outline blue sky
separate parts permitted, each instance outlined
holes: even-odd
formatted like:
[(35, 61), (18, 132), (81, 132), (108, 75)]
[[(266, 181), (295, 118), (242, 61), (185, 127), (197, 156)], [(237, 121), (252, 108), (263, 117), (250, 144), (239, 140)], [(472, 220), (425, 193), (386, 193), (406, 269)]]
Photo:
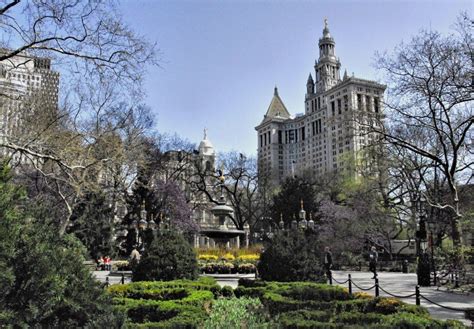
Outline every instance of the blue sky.
[(256, 154), (257, 140), (254, 128), (262, 120), (272, 97), (274, 85), (278, 86), (280, 95), (291, 114), (303, 112), (305, 87), (308, 74), (313, 71), (314, 62), (317, 57), (317, 42), (322, 33), (324, 17), (327, 17), (331, 33), (336, 42), (336, 55), (340, 57), (342, 68), (358, 77), (379, 80), (380, 76), (372, 66), (375, 51), (391, 50), (399, 43), (409, 38), (423, 28), (430, 28), (448, 34), (460, 11), (467, 11), (472, 15), (473, 1), (438, 1), (306, 1), (196, 0), (192, 1), (170, 0), (123, 0), (121, 7), (125, 19), (132, 28), (152, 42), (157, 42), (160, 49), (161, 66), (150, 69), (145, 82), (146, 102), (156, 115), (156, 127), (160, 132), (175, 133), (197, 144), (202, 138), (203, 128), (208, 127), (208, 135), (217, 151), (235, 150), (249, 154)]

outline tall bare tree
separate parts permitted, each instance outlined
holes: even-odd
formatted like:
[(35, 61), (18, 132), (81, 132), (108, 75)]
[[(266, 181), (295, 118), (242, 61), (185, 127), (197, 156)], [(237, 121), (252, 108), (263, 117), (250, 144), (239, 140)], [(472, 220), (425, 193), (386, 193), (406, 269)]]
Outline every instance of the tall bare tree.
[[(120, 186), (121, 190), (131, 183), (136, 172), (136, 163), (142, 155), (140, 148), (144, 136), (151, 125), (151, 117), (147, 108), (141, 105), (142, 94), (141, 83), (147, 66), (157, 64), (156, 47), (134, 32), (124, 23), (115, 1), (99, 0), (74, 1), (62, 0), (25, 1), (15, 0), (2, 0), (0, 4), (0, 29), (2, 33), (0, 60), (2, 68), (13, 70), (39, 57), (49, 58), (61, 76), (59, 108), (46, 111), (38, 95), (14, 94), (23, 105), (18, 108), (21, 126), (20, 133), (0, 138), (0, 146), (28, 161), (42, 175), (43, 183), (64, 202), (67, 215), (60, 223), (60, 232), (65, 232), (75, 204), (84, 190), (109, 189)], [(11, 97), (11, 93), (1, 93), (0, 98)], [(34, 113), (24, 117), (22, 113)]]
[[(256, 222), (269, 211), (268, 201), (261, 192), (259, 185), (256, 160), (253, 158), (248, 158), (243, 154), (234, 152), (220, 154), (217, 161), (221, 166), (220, 170), (225, 177), (225, 181), (223, 187), (226, 199), (234, 209), (234, 213), (232, 221), (238, 229), (243, 229), (245, 224), (253, 225)], [(192, 182), (192, 186), (195, 192), (203, 194), (211, 202), (217, 204), (219, 201), (219, 192), (218, 185), (220, 173), (207, 170), (200, 166), (196, 166), (196, 173)]]
[(459, 219), (462, 215), (459, 206), (459, 187), (469, 183), (473, 177), (474, 160), (473, 127), (474, 122), (473, 89), (473, 41), (472, 34), (473, 20), (466, 14), (461, 14), (457, 22), (455, 33), (446, 36), (434, 31), (422, 31), (408, 43), (399, 45), (393, 54), (378, 54), (376, 66), (385, 72), (389, 88), (386, 102), (387, 114), (386, 129), (374, 129), (383, 136), (386, 142), (431, 162), (429, 168), (423, 174), (425, 180), (438, 175), (446, 182), (449, 197), (442, 200), (435, 200), (426, 188), (420, 191), (432, 207), (452, 209), (451, 233), (455, 247), (459, 247), (461, 243), (461, 234), (459, 226)]

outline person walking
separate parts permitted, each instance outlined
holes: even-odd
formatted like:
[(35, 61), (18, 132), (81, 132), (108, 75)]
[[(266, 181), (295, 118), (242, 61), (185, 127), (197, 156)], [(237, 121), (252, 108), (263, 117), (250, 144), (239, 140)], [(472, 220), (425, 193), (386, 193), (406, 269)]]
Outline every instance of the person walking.
[(328, 280), (331, 276), (332, 262), (332, 254), (329, 247), (325, 247), (324, 262), (324, 266), (326, 273), (327, 278), (328, 276)]
[(135, 245), (134, 248), (131, 253), (129, 259), (130, 259), (129, 263), (131, 268), (132, 268), (140, 262), (141, 255), (140, 254)]
[(376, 268), (377, 269), (378, 254), (375, 246), (372, 246), (370, 251), (369, 254), (369, 270), (374, 273), (372, 279), (375, 279), (377, 276)]

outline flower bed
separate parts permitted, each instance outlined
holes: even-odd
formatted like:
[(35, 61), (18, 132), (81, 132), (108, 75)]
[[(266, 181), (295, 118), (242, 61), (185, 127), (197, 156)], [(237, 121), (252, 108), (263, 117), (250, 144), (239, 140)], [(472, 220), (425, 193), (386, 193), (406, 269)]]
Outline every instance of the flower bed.
[(244, 274), (256, 273), (256, 268), (255, 264), (249, 263), (242, 263), (238, 261), (230, 262), (222, 260), (215, 262), (207, 262), (199, 261), (199, 266), (202, 273), (209, 274), (237, 274), (235, 273)]
[(254, 249), (233, 249), (229, 250), (225, 249), (197, 249), (199, 266), (202, 273), (209, 274), (250, 274), (256, 272), (256, 264), (260, 258), (260, 249)]

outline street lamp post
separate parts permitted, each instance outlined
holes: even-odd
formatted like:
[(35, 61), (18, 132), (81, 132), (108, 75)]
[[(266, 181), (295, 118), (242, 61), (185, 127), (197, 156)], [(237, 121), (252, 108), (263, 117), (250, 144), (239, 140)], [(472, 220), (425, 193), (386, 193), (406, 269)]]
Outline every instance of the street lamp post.
[(418, 260), (417, 271), (418, 284), (421, 286), (430, 286), (430, 261), (426, 252), (426, 239), (427, 235), (426, 228), (426, 223), (425, 219), (424, 214), (420, 214), (419, 228), (416, 234), (417, 241), (418, 247), (417, 255)]
[(433, 273), (433, 284), (437, 286), (437, 276), (435, 263), (434, 258), (434, 244), (433, 233), (437, 233), (437, 223), (433, 218), (429, 218), (427, 222), (429, 233), (429, 242), (431, 258), (431, 265)]

